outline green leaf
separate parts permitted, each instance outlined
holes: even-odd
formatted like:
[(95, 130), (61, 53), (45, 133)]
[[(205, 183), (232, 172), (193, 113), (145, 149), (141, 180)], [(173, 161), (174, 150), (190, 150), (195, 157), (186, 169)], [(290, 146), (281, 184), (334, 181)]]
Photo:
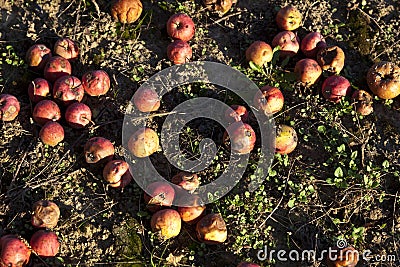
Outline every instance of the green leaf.
[(290, 208), (294, 207), (294, 206), (296, 199), (293, 198), (289, 200), (288, 203), (288, 207)]
[(335, 177), (339, 177), (337, 178), (343, 177), (343, 171), (341, 167), (340, 167), (336, 168), (336, 169), (334, 173)]
[(262, 72), (262, 69), (256, 64), (252, 61), (249, 61), (249, 65), (251, 69), (255, 71)]
[(327, 132), (326, 131), (326, 127), (322, 125), (321, 125), (317, 127), (317, 131), (323, 133)]

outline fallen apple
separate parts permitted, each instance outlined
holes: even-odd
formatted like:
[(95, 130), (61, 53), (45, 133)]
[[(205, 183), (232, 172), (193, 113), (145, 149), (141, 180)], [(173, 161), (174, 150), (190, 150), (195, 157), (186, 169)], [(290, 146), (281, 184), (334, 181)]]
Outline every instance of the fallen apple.
[(238, 264), (237, 267), (260, 267), (260, 265), (254, 263), (246, 262), (242, 262)]
[(258, 109), (263, 111), (265, 114), (269, 115), (274, 114), (278, 112), (283, 108), (284, 104), (284, 97), (281, 91), (276, 87), (265, 85), (255, 94), (254, 99), (254, 104)]
[(57, 225), (60, 215), (60, 210), (56, 203), (53, 202), (48, 200), (39, 200), (33, 204), (33, 210), (31, 218), (31, 223), (34, 227), (41, 228), (53, 228)]
[(123, 188), (129, 184), (132, 180), (133, 178), (129, 170), (129, 165), (126, 161), (122, 160), (112, 160), (106, 164), (103, 170), (103, 178), (108, 182), (111, 187), (119, 188)]
[(301, 43), (300, 48), (304, 55), (309, 58), (316, 58), (317, 52), (321, 49), (326, 48), (327, 45), (323, 36), (318, 32), (310, 32), (302, 39)]
[(142, 4), (140, 0), (117, 0), (112, 3), (111, 12), (113, 19), (122, 23), (132, 23), (136, 21), (140, 16), (142, 12), (143, 8)]
[(87, 105), (82, 103), (76, 102), (68, 106), (65, 112), (65, 118), (67, 122), (72, 128), (79, 129), (83, 128), (90, 123), (92, 118), (92, 114), (91, 110)]
[(182, 13), (172, 15), (167, 22), (167, 32), (170, 37), (176, 40), (180, 40), (188, 42), (188, 41), (192, 39), (195, 33), (195, 25), (192, 19), (186, 14)]
[(29, 48), (26, 54), (26, 62), (29, 68), (30, 68), (35, 71), (42, 71), (44, 68), (47, 62), (52, 56), (51, 50), (43, 44), (35, 44)]
[(82, 77), (82, 83), (84, 90), (88, 95), (93, 96), (97, 96), (104, 95), (109, 91), (110, 87), (110, 80), (109, 76), (105, 71), (101, 70), (93, 70), (85, 73)]
[(329, 46), (318, 50), (317, 55), (317, 61), (323, 70), (335, 74), (339, 74), (343, 68), (344, 67), (345, 59), (345, 55), (343, 51), (340, 47), (336, 46)]
[(280, 48), (279, 53), (280, 57), (293, 57), (299, 50), (299, 46), (300, 40), (298, 36), (294, 33), (290, 31), (284, 31), (279, 33), (273, 38), (272, 45), (274, 48), (278, 46), (280, 46)]
[(396, 97), (400, 94), (400, 69), (395, 63), (384, 61), (376, 63), (368, 70), (367, 77), (367, 82), (369, 87), (372, 92), (380, 98), (385, 99), (392, 99)]
[(226, 13), (231, 9), (233, 2), (232, 0), (203, 0), (204, 4), (207, 9), (216, 11), (222, 15)]
[(78, 102), (82, 101), (84, 94), (84, 89), (82, 85), (82, 83), (78, 78), (74, 76), (66, 75), (56, 80), (53, 86), (53, 97), (65, 105), (69, 105), (74, 102)]
[(51, 95), (51, 85), (46, 79), (40, 78), (36, 78), (29, 84), (28, 89), (28, 93), (30, 100), (34, 103), (36, 103), (47, 98), (47, 97)]
[(11, 121), (15, 119), (18, 115), (20, 110), (20, 104), (18, 100), (15, 96), (8, 94), (1, 94), (0, 97), (0, 121)]
[(45, 144), (53, 147), (57, 145), (64, 140), (64, 130), (62, 126), (57, 122), (53, 121), (49, 121), (44, 124), (39, 133), (39, 136), (42, 142)]
[(246, 57), (247, 61), (251, 61), (257, 65), (262, 66), (271, 61), (273, 57), (273, 53), (272, 49), (270, 45), (262, 41), (255, 41), (247, 48), (246, 53)]
[(154, 182), (148, 185), (145, 190), (144, 197), (145, 202), (147, 205), (147, 209), (151, 211), (152, 212), (159, 210), (164, 206), (169, 207), (171, 206), (175, 197), (175, 191), (173, 187), (167, 182), (157, 181), (159, 182)]
[(328, 267), (355, 267), (357, 264), (359, 260), (359, 252), (352, 247), (348, 247), (344, 248), (341, 249), (337, 247), (334, 247), (328, 250), (327, 262), (326, 260), (326, 262)]
[(290, 5), (284, 7), (279, 10), (276, 16), (276, 22), (278, 27), (283, 30), (287, 30), (292, 31), (300, 27), (300, 26), (302, 22), (302, 15), (299, 10), (295, 7)]
[(213, 213), (204, 216), (197, 222), (196, 227), (196, 233), (199, 240), (204, 243), (209, 244), (220, 244), (226, 241), (227, 237), (227, 229), (226, 224), (224, 220), (220, 214)]
[(86, 162), (91, 164), (94, 163), (111, 160), (114, 155), (115, 150), (113, 145), (110, 140), (107, 139), (102, 137), (94, 137), (89, 139), (86, 143), (84, 147), (84, 154)]
[(206, 208), (206, 207), (203, 203), (200, 197), (197, 195), (187, 194), (189, 195), (185, 195), (185, 199), (183, 201), (181, 198), (182, 202), (186, 205), (182, 206), (178, 206), (178, 213), (179, 213), (182, 220), (183, 221), (189, 224), (194, 224), (200, 219), (204, 212)]
[(30, 245), (32, 249), (38, 256), (46, 258), (49, 257), (53, 257), (58, 253), (60, 245), (60, 243), (57, 236), (54, 232), (46, 230), (39, 230), (33, 234), (30, 240)]
[(372, 113), (373, 111), (373, 99), (371, 95), (367, 92), (363, 90), (357, 90), (355, 91), (354, 91), (351, 97), (355, 106), (356, 112), (364, 116), (366, 116)]
[(135, 156), (139, 158), (147, 157), (151, 155), (156, 152), (159, 148), (159, 140), (158, 136), (156, 132), (150, 128), (144, 127), (145, 128), (141, 128), (134, 133), (130, 138), (128, 142), (128, 148), (131, 153)]
[(54, 46), (54, 53), (68, 60), (73, 60), (78, 58), (79, 53), (79, 49), (77, 45), (72, 39), (68, 38), (61, 38), (56, 41), (56, 42)]
[(308, 86), (315, 84), (318, 80), (322, 73), (322, 70), (317, 61), (316, 61), (312, 59), (306, 58), (298, 61), (295, 66), (294, 72), (296, 75), (297, 80), (303, 84), (303, 85)]
[(296, 131), (292, 127), (285, 125), (278, 125), (276, 129), (275, 150), (277, 153), (282, 154), (288, 154), (292, 152), (296, 147), (297, 145), (298, 139)]
[(197, 174), (193, 173), (185, 172), (180, 172), (178, 173), (172, 177), (171, 182), (175, 184), (192, 193), (199, 187), (200, 182), (198, 177)]
[(41, 125), (43, 125), (47, 122), (52, 121), (58, 121), (61, 117), (61, 112), (59, 107), (54, 101), (50, 100), (42, 100), (36, 104), (33, 111), (33, 115), (32, 115), (35, 122)]
[(0, 248), (1, 252), (0, 257), (0, 266), (9, 267), (22, 267), (27, 265), (30, 259), (31, 251), (27, 244), (27, 241), (17, 236), (12, 234), (8, 234), (0, 238)]
[(231, 151), (240, 155), (249, 153), (253, 150), (255, 143), (256, 139), (256, 135), (254, 131), (250, 125), (245, 123), (239, 122), (235, 122), (227, 127), (223, 137), (225, 142), (230, 141)]
[(175, 40), (167, 46), (167, 53), (169, 60), (170, 60), (175, 64), (183, 64), (187, 62), (189, 62), (192, 57), (192, 49), (190, 45), (187, 42), (179, 40)]
[(164, 209), (158, 211), (154, 213), (151, 219), (151, 227), (153, 232), (157, 233), (158, 237), (163, 240), (169, 239), (175, 237), (180, 234), (181, 226), (181, 219), (179, 214), (176, 210), (170, 209)]
[(49, 81), (53, 83), (58, 79), (62, 77), (67, 75), (71, 75), (72, 69), (70, 62), (66, 59), (62, 57), (58, 56), (54, 56), (49, 59), (44, 68), (44, 78)]
[(226, 121), (230, 123), (242, 121), (242, 122), (246, 122), (248, 121), (248, 117), (249, 115), (247, 110), (246, 107), (245, 107), (241, 105), (233, 105), (225, 111), (225, 117)]
[(329, 76), (324, 82), (322, 86), (322, 93), (325, 98), (330, 101), (336, 103), (340, 102), (341, 99), (351, 93), (351, 85), (349, 81), (345, 78), (341, 76), (335, 75), (333, 76)]
[(139, 111), (144, 112), (150, 112), (158, 110), (160, 106), (160, 99), (156, 91), (151, 88), (145, 87), (140, 87), (135, 93), (133, 97), (133, 100), (136, 107), (137, 107)]

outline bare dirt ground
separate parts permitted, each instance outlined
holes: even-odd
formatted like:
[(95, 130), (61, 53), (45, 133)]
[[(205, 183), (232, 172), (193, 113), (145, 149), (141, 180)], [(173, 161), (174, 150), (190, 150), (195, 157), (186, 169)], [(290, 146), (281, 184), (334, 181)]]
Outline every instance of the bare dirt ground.
[[(319, 93), (322, 82), (310, 88), (305, 88), (295, 82), (286, 80), (282, 70), (293, 71), (295, 61), (304, 56), (298, 55), (283, 67), (279, 65), (266, 67), (268, 75), (249, 68), (244, 56), (245, 49), (255, 40), (270, 42), (279, 31), (274, 20), (277, 10), (287, 4), (294, 4), (304, 15), (304, 24), (295, 32), (301, 37), (311, 31), (320, 31), (330, 45), (339, 45), (346, 52), (346, 66), (342, 73), (357, 88), (368, 90), (365, 79), (368, 68), (375, 62), (385, 60), (400, 65), (400, 5), (397, 0), (345, 1), (317, 1), (241, 0), (222, 17), (205, 9), (199, 1), (143, 1), (144, 9), (140, 21), (130, 25), (122, 25), (113, 21), (110, 15), (110, 2), (101, 0), (47, 1), (0, 1), (0, 93), (14, 94), (21, 103), (21, 112), (15, 122), (0, 123), (0, 234), (17, 233), (28, 239), (35, 230), (30, 224), (30, 213), (33, 203), (40, 199), (51, 199), (61, 207), (61, 219), (56, 231), (62, 241), (60, 253), (53, 259), (40, 260), (34, 256), (30, 266), (234, 266), (242, 260), (252, 260), (264, 266), (325, 266), (324, 261), (304, 262), (258, 261), (257, 256), (258, 249), (314, 249), (318, 252), (336, 244), (341, 237), (360, 251), (371, 250), (371, 255), (384, 257), (393, 256), (394, 261), (383, 261), (375, 257), (369, 261), (361, 260), (358, 266), (400, 266), (400, 112), (400, 98), (388, 101), (374, 99), (374, 113), (364, 118), (357, 116), (350, 102), (335, 105), (327, 102)], [(224, 63), (241, 70), (258, 85), (275, 84), (282, 88), (285, 98), (285, 111), (275, 117), (276, 123), (292, 124), (299, 134), (299, 145), (290, 156), (276, 157), (271, 171), (260, 189), (250, 194), (242, 183), (223, 199), (207, 207), (207, 211), (221, 212), (227, 222), (229, 237), (223, 245), (207, 246), (197, 241), (192, 227), (186, 225), (177, 238), (160, 244), (149, 231), (150, 216), (143, 203), (142, 190), (133, 182), (123, 192), (107, 187), (102, 178), (102, 167), (85, 164), (82, 147), (90, 137), (99, 135), (109, 139), (116, 145), (116, 157), (124, 157), (124, 150), (121, 144), (121, 129), (125, 110), (136, 89), (151, 76), (171, 65), (166, 55), (166, 47), (171, 41), (167, 35), (165, 25), (168, 17), (177, 12), (185, 12), (192, 17), (197, 27), (196, 36), (190, 42), (194, 53), (193, 60), (205, 60)], [(32, 120), (32, 107), (27, 92), (28, 83), (39, 75), (27, 69), (23, 61), (28, 48), (35, 43), (42, 43), (52, 48), (57, 38), (67, 36), (79, 43), (80, 58), (72, 63), (74, 76), (81, 77), (86, 70), (101, 69), (108, 71), (113, 86), (106, 96), (96, 98), (86, 96), (84, 100), (93, 110), (95, 126), (82, 130), (76, 130), (66, 127), (66, 140), (54, 148), (43, 145), (38, 138), (39, 127)], [(195, 87), (191, 90), (180, 88), (162, 101), (161, 112), (170, 110), (181, 101), (205, 93)], [(209, 122), (194, 121), (190, 132), (183, 138), (182, 145), (189, 152), (192, 143), (208, 135)], [(152, 158), (158, 164), (161, 174), (169, 179), (178, 170), (170, 167), (160, 152)], [(203, 181), (210, 180), (221, 171), (215, 164), (199, 174)], [(163, 119), (158, 117), (149, 123), (155, 129), (160, 129)], [(219, 139), (224, 132), (219, 128), (214, 138)], [(252, 175), (250, 166), (245, 175)]]

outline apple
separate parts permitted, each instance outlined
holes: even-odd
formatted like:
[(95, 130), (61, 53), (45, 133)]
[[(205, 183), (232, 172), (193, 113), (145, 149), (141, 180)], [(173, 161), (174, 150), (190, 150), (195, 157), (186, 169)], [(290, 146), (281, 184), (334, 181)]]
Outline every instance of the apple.
[(323, 70), (331, 73), (336, 74), (340, 73), (344, 66), (345, 60), (345, 55), (343, 51), (340, 47), (336, 46), (328, 46), (330, 47), (321, 48), (317, 53), (317, 61)]
[(34, 103), (36, 103), (47, 98), (51, 93), (51, 85), (46, 79), (40, 78), (36, 78), (29, 84), (28, 89), (28, 93), (30, 100)]
[(54, 46), (54, 53), (66, 59), (71, 60), (77, 59), (79, 54), (79, 49), (77, 45), (72, 39), (68, 38), (61, 38), (56, 41), (56, 42)]
[(321, 48), (326, 48), (327, 45), (325, 40), (321, 33), (317, 32), (310, 32), (302, 39), (301, 43), (300, 48), (304, 55), (309, 58), (316, 58), (316, 57), (318, 50), (323, 49)]
[(132, 180), (133, 178), (129, 170), (129, 165), (126, 161), (122, 160), (112, 160), (106, 164), (103, 170), (103, 178), (108, 182), (111, 187), (119, 188), (123, 188), (129, 184)]
[(182, 220), (183, 221), (189, 224), (193, 224), (197, 222), (201, 217), (205, 211), (206, 207), (203, 203), (200, 197), (197, 195), (187, 194), (189, 195), (185, 195), (185, 201), (184, 199), (185, 206), (179, 206), (178, 209), (178, 213), (179, 213)]
[(33, 118), (35, 122), (41, 125), (43, 125), (47, 122), (52, 121), (58, 121), (61, 117), (61, 113), (60, 109), (56, 103), (54, 101), (50, 100), (42, 100), (35, 105), (33, 112)]
[(156, 152), (159, 148), (159, 140), (158, 136), (156, 132), (150, 128), (144, 127), (145, 128), (141, 128), (134, 133), (130, 138), (128, 142), (128, 148), (131, 153), (135, 156), (139, 158), (147, 157), (151, 155)]
[(62, 126), (57, 122), (53, 121), (49, 121), (44, 124), (39, 133), (39, 136), (42, 142), (45, 144), (53, 147), (60, 143), (60, 142), (64, 140), (64, 130)]
[(357, 264), (359, 260), (359, 252), (352, 247), (349, 247), (343, 248), (334, 247), (327, 250), (330, 251), (328, 254), (326, 263), (328, 267), (355, 267)]
[(204, 0), (203, 2), (207, 9), (216, 11), (222, 15), (228, 12), (231, 8), (234, 1), (230, 0)]
[(305, 58), (298, 61), (295, 66), (294, 72), (296, 75), (297, 80), (303, 84), (303, 85), (308, 86), (315, 84), (318, 80), (322, 73), (322, 70), (317, 61), (314, 60), (309, 58)]
[(82, 103), (76, 102), (68, 106), (65, 112), (65, 118), (68, 124), (73, 128), (78, 129), (83, 128), (91, 122), (92, 114), (91, 110), (87, 105)]
[(68, 105), (72, 103), (77, 101), (78, 102), (82, 101), (84, 94), (84, 89), (81, 82), (78, 78), (74, 76), (66, 75), (56, 80), (53, 86), (53, 95), (54, 99), (58, 100), (65, 105)]
[(29, 48), (26, 54), (26, 60), (28, 67), (35, 71), (42, 71), (44, 68), (47, 62), (52, 56), (51, 50), (43, 44), (35, 44)]
[(54, 232), (46, 230), (39, 230), (33, 234), (30, 240), (30, 245), (32, 249), (38, 256), (46, 258), (47, 257), (53, 257), (58, 253), (60, 245), (60, 243), (57, 236)]
[(31, 223), (34, 227), (41, 228), (53, 228), (57, 225), (60, 215), (60, 210), (56, 203), (53, 202), (49, 200), (39, 200), (33, 204), (33, 210), (31, 218)]
[(20, 109), (20, 104), (18, 100), (15, 96), (8, 94), (1, 94), (0, 97), (0, 121), (12, 121), (18, 116)]
[(109, 91), (110, 87), (110, 80), (109, 76), (105, 71), (101, 70), (93, 70), (85, 73), (82, 77), (82, 83), (84, 90), (88, 95), (93, 96), (97, 96), (104, 95)]
[(159, 210), (164, 206), (169, 207), (171, 206), (175, 197), (175, 191), (173, 187), (167, 182), (158, 181), (152, 183), (147, 186), (145, 190), (144, 197), (145, 202), (147, 205), (147, 209), (151, 211), (152, 212)]
[(172, 238), (180, 234), (181, 226), (181, 219), (179, 214), (176, 210), (170, 209), (164, 209), (158, 211), (154, 213), (151, 219), (151, 225), (152, 231), (156, 233), (160, 239), (165, 240)]
[(349, 81), (345, 78), (341, 76), (334, 75), (327, 78), (324, 82), (322, 86), (322, 93), (325, 98), (330, 101), (336, 103), (340, 102), (340, 101), (344, 96), (349, 95), (350, 95), (351, 91), (351, 85)]
[(231, 145), (231, 151), (240, 155), (250, 153), (253, 149), (255, 144), (256, 138), (255, 132), (250, 125), (245, 123), (239, 122), (235, 122), (227, 127), (226, 131), (223, 138), (224, 138), (225, 142), (229, 140)]
[(190, 45), (186, 42), (181, 40), (175, 40), (167, 46), (167, 53), (169, 60), (170, 60), (175, 64), (183, 64), (187, 62), (189, 62), (192, 57), (192, 49)]
[(354, 91), (351, 97), (353, 101), (355, 106), (356, 112), (364, 116), (366, 116), (372, 113), (373, 111), (373, 99), (371, 95), (367, 92), (363, 90), (358, 90)]
[(280, 46), (279, 54), (280, 52), (280, 57), (291, 57), (298, 53), (300, 40), (299, 38), (296, 34), (290, 31), (284, 31), (279, 33), (273, 38), (272, 45), (275, 49), (275, 47)]
[(367, 77), (367, 83), (371, 91), (380, 98), (385, 99), (392, 99), (400, 95), (400, 69), (395, 63), (384, 61), (376, 63), (368, 70)]
[(292, 31), (300, 27), (302, 20), (302, 15), (299, 10), (295, 7), (290, 5), (284, 7), (279, 10), (276, 16), (276, 21), (277, 25), (280, 29), (285, 30)]
[(197, 222), (196, 227), (196, 233), (199, 240), (204, 243), (209, 244), (220, 244), (226, 241), (227, 237), (227, 229), (226, 224), (224, 220), (220, 214), (213, 213), (204, 216)]
[(140, 87), (135, 93), (133, 97), (133, 100), (136, 107), (137, 107), (139, 111), (144, 112), (150, 112), (158, 110), (160, 106), (160, 99), (156, 91), (151, 88), (145, 87)]
[(231, 105), (230, 108), (227, 109), (225, 113), (225, 117), (226, 121), (230, 123), (242, 121), (242, 122), (246, 122), (248, 121), (248, 117), (249, 115), (247, 110), (246, 107), (245, 107), (241, 105)]
[(94, 137), (89, 139), (86, 143), (84, 147), (84, 153), (85, 159), (87, 163), (91, 164), (99, 162), (106, 161), (110, 160), (114, 155), (115, 150), (113, 145), (110, 140), (107, 139), (102, 137)]
[(265, 85), (255, 94), (254, 99), (254, 105), (259, 109), (263, 111), (266, 115), (274, 114), (278, 112), (283, 108), (284, 102), (284, 97), (281, 91), (276, 87)]
[(193, 173), (185, 172), (180, 172), (178, 173), (172, 177), (171, 182), (175, 184), (192, 193), (199, 187), (200, 182), (198, 177), (197, 174)]
[(31, 249), (28, 246), (28, 242), (20, 237), (12, 234), (8, 234), (0, 238), (0, 247), (1, 251), (0, 256), (0, 266), (7, 267), (19, 267), (26, 266), (29, 262), (30, 257), (31, 253)]
[(247, 61), (251, 61), (257, 65), (262, 66), (271, 61), (273, 57), (273, 53), (272, 49), (270, 45), (262, 41), (255, 41), (247, 48), (246, 53), (246, 57)]
[(254, 263), (246, 262), (242, 262), (238, 264), (237, 267), (260, 267), (260, 265)]
[(178, 13), (173, 15), (172, 15), (167, 22), (167, 32), (170, 37), (176, 40), (180, 40), (188, 42), (188, 41), (192, 39), (195, 33), (195, 25), (193, 21), (187, 14), (182, 13)]
[(296, 131), (292, 127), (285, 125), (278, 125), (276, 129), (275, 150), (277, 153), (282, 154), (288, 154), (292, 152), (293, 152), (297, 145), (298, 139)]
[(140, 0), (117, 0), (112, 3), (111, 12), (113, 19), (122, 23), (132, 23), (136, 21), (140, 16), (142, 12), (143, 8), (142, 4)]
[(54, 82), (61, 77), (68, 75), (71, 75), (72, 71), (72, 68), (70, 62), (66, 59), (62, 57), (58, 56), (54, 56), (49, 59), (44, 68), (44, 78), (49, 81), (53, 83)]

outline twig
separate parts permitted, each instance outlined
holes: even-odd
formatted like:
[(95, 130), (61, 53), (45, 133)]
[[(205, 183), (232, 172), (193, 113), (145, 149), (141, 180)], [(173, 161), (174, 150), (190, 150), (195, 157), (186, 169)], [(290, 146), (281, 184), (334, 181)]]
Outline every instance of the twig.
[(207, 27), (212, 25), (217, 24), (225, 20), (226, 20), (231, 17), (236, 16), (242, 13), (243, 12), (239, 12), (235, 13), (225, 16), (224, 17), (219, 19), (215, 21), (213, 21), (213, 23), (207, 25)]
[(100, 12), (101, 14), (100, 9), (96, 1), (95, 0), (91, 0), (91, 1), (95, 7), (97, 13), (99, 18), (100, 18)]

